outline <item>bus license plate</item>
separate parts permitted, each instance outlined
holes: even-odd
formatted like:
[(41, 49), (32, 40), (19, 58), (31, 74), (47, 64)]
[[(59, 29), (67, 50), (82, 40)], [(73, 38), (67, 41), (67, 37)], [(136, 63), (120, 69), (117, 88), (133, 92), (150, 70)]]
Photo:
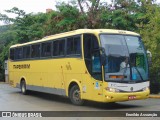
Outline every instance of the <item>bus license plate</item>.
[(130, 100), (132, 100), (136, 99), (136, 96), (128, 96), (129, 101)]

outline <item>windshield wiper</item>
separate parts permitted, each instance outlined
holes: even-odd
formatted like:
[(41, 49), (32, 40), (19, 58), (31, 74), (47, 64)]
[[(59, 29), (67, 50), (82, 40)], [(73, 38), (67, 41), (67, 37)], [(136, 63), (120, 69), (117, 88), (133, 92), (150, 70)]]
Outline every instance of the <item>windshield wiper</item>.
[(142, 81), (143, 81), (143, 78), (140, 72), (135, 65), (134, 69), (135, 68), (139, 75)]

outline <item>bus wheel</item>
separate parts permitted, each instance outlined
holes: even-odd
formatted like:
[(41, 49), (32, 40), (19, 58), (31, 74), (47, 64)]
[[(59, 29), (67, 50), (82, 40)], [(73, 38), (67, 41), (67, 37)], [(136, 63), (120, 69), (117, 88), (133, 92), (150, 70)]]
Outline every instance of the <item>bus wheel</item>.
[(25, 95), (27, 94), (26, 85), (26, 83), (23, 79), (21, 82), (21, 93)]
[(82, 105), (84, 102), (85, 101), (81, 99), (81, 96), (79, 87), (76, 85), (75, 85), (71, 88), (69, 94), (70, 92), (69, 97), (70, 99), (73, 104), (78, 105)]

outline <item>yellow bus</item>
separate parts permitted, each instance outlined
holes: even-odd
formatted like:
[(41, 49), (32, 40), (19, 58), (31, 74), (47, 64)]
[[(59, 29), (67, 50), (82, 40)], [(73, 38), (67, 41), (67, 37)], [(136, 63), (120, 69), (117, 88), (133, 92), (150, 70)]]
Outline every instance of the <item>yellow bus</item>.
[(21, 44), (17, 44), (10, 47), (9, 66), (9, 83), (14, 87), (20, 88), (22, 93), (26, 94), (28, 90), (37, 91), (54, 94), (65, 96), (70, 98), (71, 102), (76, 105), (80, 105), (83, 104), (84, 100), (88, 100), (100, 102), (114, 102), (145, 99), (149, 97), (148, 65), (147, 56), (140, 35), (136, 33), (128, 31), (107, 29), (78, 29), (78, 30), (57, 34), (49, 36), (39, 40), (25, 43)]

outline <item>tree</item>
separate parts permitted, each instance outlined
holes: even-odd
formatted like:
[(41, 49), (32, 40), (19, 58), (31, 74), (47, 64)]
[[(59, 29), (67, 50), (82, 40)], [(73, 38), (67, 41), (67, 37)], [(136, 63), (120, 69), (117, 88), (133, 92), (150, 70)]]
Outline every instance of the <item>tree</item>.
[[(0, 47), (0, 63), (4, 64), (4, 60), (8, 58), (9, 48), (11, 45), (19, 43), (22, 43), (38, 39), (42, 38), (44, 36), (44, 32), (43, 25), (46, 21), (46, 14), (40, 13), (33, 15), (32, 13), (28, 14), (26, 14), (23, 10), (19, 10), (19, 9), (14, 7), (10, 10), (6, 10), (6, 12), (12, 13), (17, 15), (17, 17), (15, 18), (10, 18), (6, 15), (0, 14), (0, 20), (5, 22), (9, 25), (7, 25), (0, 27)], [(1, 66), (1, 74), (0, 76), (3, 77), (4, 77), (4, 69), (2, 65)], [(0, 79), (2, 79), (1, 77)]]
[(152, 68), (153, 70), (157, 70), (160, 69), (160, 64), (159, 66), (160, 60), (156, 57), (160, 55), (160, 28), (160, 18), (159, 11), (160, 13), (160, 8), (154, 7), (155, 6), (149, 7), (148, 5), (147, 11), (148, 11), (146, 15), (146, 16), (149, 20), (148, 24), (143, 24), (142, 22), (140, 26), (139, 30), (140, 28), (140, 32), (142, 35), (142, 37), (144, 41), (145, 45), (147, 48), (148, 49), (152, 52), (153, 56), (153, 60), (154, 62)]
[(78, 2), (78, 6), (80, 9), (82, 15), (86, 16), (85, 21), (83, 21), (85, 24), (85, 26), (83, 27), (88, 28), (99, 28), (101, 25), (100, 24), (102, 20), (101, 19), (101, 14), (105, 9), (107, 5), (106, 4), (102, 4), (104, 3), (100, 1), (102, 0), (77, 0)]

